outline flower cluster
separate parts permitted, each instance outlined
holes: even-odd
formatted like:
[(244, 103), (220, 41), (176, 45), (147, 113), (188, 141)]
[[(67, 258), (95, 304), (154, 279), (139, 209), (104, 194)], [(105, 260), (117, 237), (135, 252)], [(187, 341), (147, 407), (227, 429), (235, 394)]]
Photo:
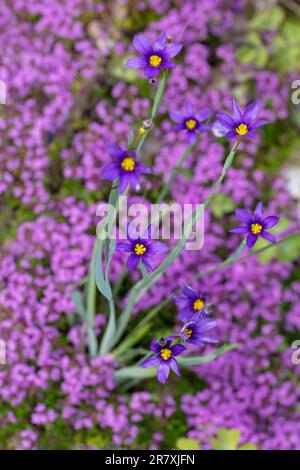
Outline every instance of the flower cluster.
[(156, 354), (142, 362), (141, 367), (148, 368), (157, 366), (157, 377), (159, 382), (166, 383), (171, 368), (179, 377), (180, 373), (178, 363), (175, 358), (181, 354), (186, 350), (185, 346), (177, 343), (172, 346), (173, 341), (180, 340), (187, 344), (192, 344), (198, 346), (207, 343), (216, 344), (218, 341), (212, 337), (207, 336), (207, 332), (216, 327), (217, 321), (207, 317), (209, 313), (207, 302), (207, 293), (199, 293), (187, 285), (183, 286), (183, 296), (177, 296), (173, 299), (184, 307), (179, 309), (178, 320), (185, 323), (177, 334), (162, 338), (157, 342), (153, 339), (149, 348)]

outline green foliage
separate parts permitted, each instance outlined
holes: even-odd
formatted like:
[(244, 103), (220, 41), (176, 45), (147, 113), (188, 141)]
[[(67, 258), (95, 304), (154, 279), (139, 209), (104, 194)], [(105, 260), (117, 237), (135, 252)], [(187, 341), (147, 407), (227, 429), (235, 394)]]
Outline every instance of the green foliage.
[(220, 428), (215, 438), (211, 438), (211, 445), (214, 450), (257, 450), (256, 445), (250, 442), (242, 445), (239, 445), (241, 435), (240, 431), (236, 429), (232, 429)]
[(199, 444), (197, 440), (183, 437), (184, 438), (178, 438), (176, 442), (176, 448), (180, 450), (198, 450), (199, 448)]

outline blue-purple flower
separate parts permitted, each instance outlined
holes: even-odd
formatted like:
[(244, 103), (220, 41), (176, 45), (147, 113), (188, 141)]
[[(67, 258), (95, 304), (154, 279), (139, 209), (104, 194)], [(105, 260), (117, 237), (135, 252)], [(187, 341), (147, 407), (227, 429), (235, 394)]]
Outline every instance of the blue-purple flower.
[(141, 237), (137, 234), (136, 230), (129, 225), (127, 229), (127, 242), (118, 242), (116, 246), (116, 250), (122, 252), (131, 253), (127, 261), (127, 270), (130, 272), (140, 264), (138, 263), (143, 263), (149, 271), (153, 271), (155, 267), (153, 263), (152, 257), (157, 254), (162, 254), (167, 252), (169, 248), (166, 244), (155, 240), (151, 240), (151, 224), (148, 228), (147, 233), (145, 237)]
[(194, 290), (190, 287), (188, 285), (184, 285), (183, 289), (182, 287), (183, 295), (181, 296), (174, 296), (173, 298), (178, 305), (179, 309), (178, 319), (183, 322), (196, 322), (202, 317), (208, 315), (207, 305), (207, 301), (208, 297), (207, 292), (201, 292)]
[(255, 138), (256, 136), (255, 129), (268, 123), (268, 121), (263, 119), (256, 120), (259, 110), (260, 104), (258, 100), (248, 105), (243, 113), (242, 113), (237, 104), (233, 98), (232, 103), (232, 117), (225, 113), (217, 113), (217, 118), (218, 122), (224, 129), (224, 133), (225, 137), (230, 138), (234, 138), (238, 139), (245, 138)]
[(167, 381), (169, 374), (171, 368), (177, 376), (180, 376), (180, 372), (178, 364), (176, 357), (182, 353), (186, 349), (184, 345), (178, 344), (171, 346), (172, 340), (169, 338), (161, 338), (157, 343), (153, 338), (151, 342), (150, 348), (155, 354), (143, 362), (140, 367), (144, 368), (157, 367), (157, 377), (159, 382), (164, 384)]
[(191, 103), (187, 102), (186, 101), (184, 113), (178, 112), (170, 112), (170, 117), (173, 121), (177, 123), (174, 127), (175, 130), (185, 130), (186, 132), (187, 142), (191, 145), (195, 143), (197, 133), (202, 131), (206, 131), (210, 129), (208, 125), (202, 123), (209, 117), (211, 113), (211, 109), (207, 107), (203, 108), (194, 114), (193, 109)]
[(142, 56), (128, 59), (126, 63), (126, 67), (131, 68), (140, 68), (144, 69), (144, 74), (150, 79), (158, 75), (161, 69), (169, 69), (175, 66), (171, 61), (181, 50), (182, 46), (181, 44), (175, 43), (167, 44), (167, 37), (165, 33), (159, 34), (159, 36), (153, 47), (145, 36), (141, 34), (134, 36), (133, 43), (136, 50)]
[(152, 173), (152, 172), (148, 167), (141, 163), (140, 163), (134, 150), (127, 151), (122, 149), (116, 145), (108, 144), (107, 148), (114, 161), (104, 166), (101, 173), (101, 177), (110, 181), (117, 179), (119, 180), (119, 194), (122, 194), (129, 184), (133, 189), (137, 189), (139, 178), (141, 174)]
[(199, 345), (207, 343), (215, 344), (219, 342), (211, 336), (207, 336), (207, 332), (216, 327), (217, 321), (209, 318), (201, 318), (196, 322), (189, 322), (185, 324), (179, 334), (183, 341), (190, 344)]
[(273, 235), (266, 231), (276, 225), (279, 221), (279, 217), (274, 215), (269, 217), (263, 218), (263, 205), (261, 201), (257, 206), (253, 215), (250, 211), (242, 209), (236, 209), (236, 217), (245, 224), (245, 225), (234, 228), (229, 232), (240, 234), (248, 234), (246, 242), (248, 247), (252, 248), (257, 241), (258, 237), (262, 237), (274, 244), (276, 241)]

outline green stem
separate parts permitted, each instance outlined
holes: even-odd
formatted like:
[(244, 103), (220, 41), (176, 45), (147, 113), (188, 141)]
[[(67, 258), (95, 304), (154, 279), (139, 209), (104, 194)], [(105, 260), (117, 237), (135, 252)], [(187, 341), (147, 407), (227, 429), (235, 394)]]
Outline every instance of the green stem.
[(173, 182), (175, 178), (181, 169), (188, 156), (189, 156), (196, 144), (195, 144), (188, 146), (181, 156), (176, 167), (174, 167), (168, 181), (166, 183), (162, 190), (158, 196), (156, 203), (158, 203), (162, 201), (168, 193)]

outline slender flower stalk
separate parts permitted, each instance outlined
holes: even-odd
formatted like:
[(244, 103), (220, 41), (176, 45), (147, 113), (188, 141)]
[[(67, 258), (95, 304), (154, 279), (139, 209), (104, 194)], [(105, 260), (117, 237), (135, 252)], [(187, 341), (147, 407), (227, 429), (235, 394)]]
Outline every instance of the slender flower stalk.
[(158, 203), (162, 201), (168, 193), (171, 187), (174, 180), (182, 168), (187, 158), (195, 147), (196, 145), (196, 141), (195, 143), (188, 146), (182, 154), (180, 158), (177, 166), (173, 168), (170, 176), (166, 183), (163, 187), (157, 198), (156, 203)]

